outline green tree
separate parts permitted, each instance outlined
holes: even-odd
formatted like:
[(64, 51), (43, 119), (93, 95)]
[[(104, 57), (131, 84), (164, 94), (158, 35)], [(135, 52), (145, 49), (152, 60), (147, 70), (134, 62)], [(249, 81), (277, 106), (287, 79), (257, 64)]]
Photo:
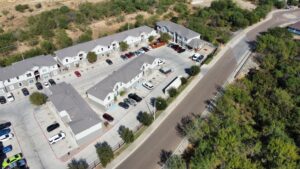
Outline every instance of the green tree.
[(178, 93), (176, 88), (170, 88), (168, 91), (169, 96), (171, 97), (175, 97)]
[(167, 43), (171, 40), (171, 36), (167, 33), (162, 33), (160, 36), (160, 40), (163, 42)]
[(184, 161), (180, 156), (176, 155), (173, 155), (169, 158), (168, 159), (165, 166), (166, 166), (166, 169), (186, 169), (186, 165)]
[(147, 126), (151, 125), (151, 123), (152, 123), (154, 119), (153, 115), (150, 114), (146, 112), (142, 112), (141, 110), (137, 116), (137, 120), (144, 125)]
[(89, 165), (87, 163), (85, 159), (81, 159), (77, 160), (76, 159), (72, 159), (70, 163), (68, 163), (68, 169), (88, 169)]
[(189, 74), (192, 76), (194, 76), (200, 73), (200, 67), (195, 65), (194, 65), (190, 67)]
[(121, 125), (118, 130), (118, 132), (120, 136), (123, 140), (125, 143), (130, 143), (134, 141), (134, 136), (133, 131), (126, 127), (122, 125)]
[(106, 142), (101, 142), (103, 143), (97, 143), (95, 146), (98, 157), (99, 158), (101, 163), (103, 167), (106, 167), (109, 162), (114, 158), (114, 154), (112, 149), (110, 145)]
[(127, 43), (123, 41), (119, 43), (119, 44), (121, 51), (126, 51), (129, 47)]
[(154, 40), (154, 36), (149, 36), (148, 40), (150, 43)]
[(22, 5), (24, 4), (19, 4), (15, 6), (15, 10), (21, 12), (23, 12), (27, 9), (29, 9), (29, 6), (26, 4)]
[(160, 97), (159, 97), (155, 99), (155, 106), (157, 110), (165, 110), (166, 109), (168, 105), (165, 99), (164, 99)]
[(44, 40), (46, 41), (41, 42), (40, 46), (41, 48), (45, 53), (45, 54), (49, 54), (54, 52), (56, 48), (55, 48), (54, 44), (50, 41)]
[(93, 63), (97, 61), (97, 56), (95, 52), (88, 52), (87, 57), (87, 59), (89, 63)]
[(187, 79), (185, 77), (181, 77), (180, 79), (181, 81), (182, 86), (183, 85), (187, 83)]
[(59, 48), (65, 48), (71, 46), (73, 43), (72, 39), (68, 36), (65, 30), (61, 29), (57, 31), (55, 37), (57, 44)]
[(35, 92), (31, 94), (29, 98), (31, 103), (34, 105), (38, 105), (36, 106), (42, 105), (46, 103), (48, 97), (44, 94), (39, 92)]
[(90, 29), (88, 30), (81, 35), (79, 37), (77, 41), (79, 43), (86, 42), (92, 40), (92, 32)]

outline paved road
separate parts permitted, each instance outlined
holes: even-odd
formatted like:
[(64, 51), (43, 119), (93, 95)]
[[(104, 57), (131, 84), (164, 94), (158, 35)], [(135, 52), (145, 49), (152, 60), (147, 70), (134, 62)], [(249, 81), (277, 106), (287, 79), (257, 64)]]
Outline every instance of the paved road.
[(242, 52), (248, 49), (247, 42), (255, 40), (256, 36), (259, 32), (264, 31), (271, 27), (277, 26), (287, 22), (293, 21), (300, 18), (300, 10), (293, 11), (276, 13), (272, 19), (247, 33), (245, 38), (242, 38), (234, 47), (229, 49), (224, 55), (206, 75), (194, 88), (184, 99), (161, 125), (137, 150), (117, 167), (119, 169), (151, 169), (160, 168), (157, 162), (159, 161), (159, 155), (162, 150), (174, 150), (180, 142), (181, 138), (176, 133), (175, 127), (182, 117), (194, 113), (199, 113), (204, 111), (205, 107), (204, 101), (212, 97), (214, 92), (216, 91), (216, 86), (222, 85), (237, 66), (237, 62)]

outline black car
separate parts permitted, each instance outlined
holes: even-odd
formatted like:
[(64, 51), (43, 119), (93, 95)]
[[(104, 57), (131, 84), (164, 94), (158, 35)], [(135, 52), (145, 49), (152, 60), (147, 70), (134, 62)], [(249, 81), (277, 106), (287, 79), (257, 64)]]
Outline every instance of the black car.
[(186, 51), (185, 50), (184, 48), (181, 48), (177, 50), (178, 53), (182, 53)]
[(5, 104), (7, 102), (5, 97), (4, 96), (0, 96), (0, 102), (1, 104)]
[(8, 122), (0, 124), (0, 130), (7, 128), (11, 126), (11, 122)]
[(134, 99), (136, 102), (139, 102), (143, 99), (141, 97), (134, 93), (130, 93), (128, 96), (128, 98)]
[(110, 65), (114, 64), (113, 63), (110, 59), (106, 59), (106, 62)]
[(109, 114), (105, 113), (104, 115), (103, 113), (103, 118), (108, 121), (111, 122), (115, 119), (111, 116)]
[(49, 79), (48, 81), (50, 84), (51, 85), (56, 85), (56, 83), (53, 79)]
[(42, 84), (39, 82), (38, 82), (35, 84), (38, 90), (42, 90), (43, 88)]
[(28, 96), (30, 94), (27, 88), (22, 88), (22, 92), (24, 96)]
[(47, 131), (50, 132), (58, 128), (59, 127), (60, 127), (59, 123), (55, 122), (57, 123), (54, 123), (50, 125), (47, 127)]
[(120, 56), (123, 60), (127, 60), (128, 58), (124, 55), (120, 55)]
[(140, 48), (146, 52), (148, 52), (150, 50), (146, 47), (145, 47)]
[(129, 107), (129, 105), (127, 103), (123, 102), (119, 102), (119, 106), (125, 109), (128, 109)]

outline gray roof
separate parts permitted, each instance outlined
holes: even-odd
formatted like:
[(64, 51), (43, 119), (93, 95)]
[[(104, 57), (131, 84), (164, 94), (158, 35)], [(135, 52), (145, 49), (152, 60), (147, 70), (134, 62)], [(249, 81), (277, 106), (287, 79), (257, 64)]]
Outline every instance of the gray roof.
[(139, 56), (128, 63), (116, 71), (109, 75), (104, 79), (98, 83), (94, 86), (87, 90), (87, 94), (88, 93), (98, 98), (103, 100), (110, 92), (112, 92), (114, 87), (117, 82), (122, 82), (127, 83), (140, 73), (143, 64), (146, 63), (152, 64), (155, 59), (155, 58), (149, 55), (144, 54), (140, 56)]
[(0, 80), (5, 80), (19, 76), (23, 74), (27, 71), (31, 70), (33, 67), (37, 66), (41, 67), (42, 66), (52, 66), (57, 64), (57, 63), (54, 58), (50, 55), (42, 55), (38, 56), (26, 59), (12, 64), (12, 65), (2, 68), (0, 68)]
[(72, 121), (69, 124), (73, 132), (73, 133), (77, 134), (95, 125), (100, 123), (101, 121), (99, 117), (89, 106), (85, 101), (79, 94), (71, 84), (68, 84), (64, 82), (52, 86), (48, 89), (50, 89), (52, 93), (49, 98), (59, 112), (64, 110), (68, 112)]
[(111, 35), (97, 39), (87, 42), (82, 43), (66, 48), (56, 51), (55, 53), (58, 58), (62, 59), (66, 57), (70, 57), (75, 56), (81, 51), (88, 52), (95, 48), (98, 45), (108, 46), (109, 45), (114, 41), (118, 41), (119, 42), (123, 41), (126, 37), (131, 36), (139, 36), (141, 33), (146, 32), (144, 33), (149, 33), (153, 31), (153, 29), (147, 26), (142, 26), (137, 28), (136, 28), (125, 31)]
[(193, 48), (197, 48), (202, 47), (200, 46), (206, 43), (206, 42), (198, 38), (194, 39), (192, 39), (188, 44), (189, 46)]
[(188, 39), (193, 38), (197, 36), (200, 36), (200, 34), (181, 25), (168, 21), (160, 21), (155, 24), (161, 27), (167, 27), (169, 31), (176, 32), (180, 35)]
[(297, 22), (293, 24), (288, 26), (288, 28), (299, 30), (300, 30), (300, 22)]

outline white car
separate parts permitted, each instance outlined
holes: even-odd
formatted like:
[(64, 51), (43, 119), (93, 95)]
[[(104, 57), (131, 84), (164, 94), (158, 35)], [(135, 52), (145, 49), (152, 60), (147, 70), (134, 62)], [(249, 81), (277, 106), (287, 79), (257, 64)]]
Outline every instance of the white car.
[(44, 82), (43, 85), (44, 83), (45, 88), (49, 88), (49, 86), (50, 86), (48, 82)]
[(0, 136), (0, 141), (4, 142), (5, 141), (12, 139), (14, 136), (14, 134), (12, 133), (11, 133), (4, 135)]
[(151, 90), (154, 88), (153, 84), (152, 84), (149, 82), (143, 82), (142, 84), (146, 89)]
[(12, 93), (7, 93), (7, 99), (9, 102), (13, 102), (15, 99)]
[(48, 139), (50, 144), (54, 144), (61, 140), (65, 138), (65, 136), (66, 136), (64, 132), (61, 132), (57, 134)]
[(199, 53), (195, 53), (192, 57), (192, 60), (195, 61), (201, 56)]

